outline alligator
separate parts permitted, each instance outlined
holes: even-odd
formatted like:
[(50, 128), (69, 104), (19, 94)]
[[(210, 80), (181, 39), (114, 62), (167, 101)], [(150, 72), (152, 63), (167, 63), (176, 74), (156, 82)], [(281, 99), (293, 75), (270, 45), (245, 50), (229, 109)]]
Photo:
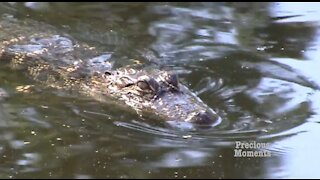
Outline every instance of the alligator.
[(89, 96), (101, 101), (106, 101), (111, 98), (124, 105), (130, 107), (139, 114), (151, 114), (167, 121), (185, 122), (196, 125), (196, 127), (211, 127), (217, 124), (221, 121), (221, 117), (211, 108), (179, 81), (178, 76), (173, 73), (155, 68), (146, 68), (136, 69), (132, 67), (120, 67), (113, 70), (112, 63), (108, 60), (110, 55), (98, 50), (98, 48), (92, 47), (87, 44), (76, 40), (68, 34), (48, 24), (41, 22), (29, 19), (20, 20), (10, 15), (3, 15), (0, 22), (0, 61), (2, 68), (6, 65), (12, 69), (21, 71), (37, 82), (46, 86), (64, 90), (73, 90)]

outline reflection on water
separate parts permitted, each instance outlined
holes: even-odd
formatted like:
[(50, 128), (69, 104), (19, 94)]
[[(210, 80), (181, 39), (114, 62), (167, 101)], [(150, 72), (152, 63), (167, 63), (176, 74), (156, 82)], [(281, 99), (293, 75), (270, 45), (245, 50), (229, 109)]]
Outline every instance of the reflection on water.
[[(40, 177), (67, 178), (209, 178), (275, 178), (320, 177), (317, 167), (319, 159), (317, 155), (319, 124), (319, 87), (320, 81), (317, 75), (318, 65), (318, 26), (320, 10), (318, 4), (311, 7), (304, 4), (266, 3), (137, 3), (133, 4), (123, 3), (5, 3), (0, 5), (0, 13), (8, 13), (21, 18), (27, 17), (51, 24), (79, 39), (111, 54), (116, 66), (127, 65), (137, 60), (146, 66), (171, 70), (179, 74), (181, 80), (222, 117), (222, 123), (210, 130), (187, 131), (182, 128), (173, 128), (152, 118), (141, 117), (130, 111), (126, 111), (111, 104), (97, 102), (91, 99), (38, 87), (37, 91), (29, 93), (18, 92), (16, 86), (34, 84), (31, 80), (2, 67), (0, 73), (0, 178), (36, 178)], [(235, 141), (249, 141), (270, 142), (271, 158), (234, 158)]]

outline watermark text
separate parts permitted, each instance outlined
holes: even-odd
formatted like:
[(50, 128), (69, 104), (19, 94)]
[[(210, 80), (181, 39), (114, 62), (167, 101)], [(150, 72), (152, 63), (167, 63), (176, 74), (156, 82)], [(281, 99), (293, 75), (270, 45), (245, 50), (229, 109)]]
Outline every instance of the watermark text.
[(235, 146), (234, 153), (234, 157), (271, 157), (271, 153), (267, 148), (269, 145), (269, 143), (263, 143), (254, 141), (248, 142), (246, 142), (236, 141)]

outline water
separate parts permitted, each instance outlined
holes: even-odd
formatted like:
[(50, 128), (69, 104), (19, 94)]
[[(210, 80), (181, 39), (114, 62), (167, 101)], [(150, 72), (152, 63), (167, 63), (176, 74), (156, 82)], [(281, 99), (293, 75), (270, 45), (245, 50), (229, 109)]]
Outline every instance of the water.
[[(318, 155), (319, 143), (320, 117), (319, 90), (320, 80), (317, 74), (320, 64), (318, 58), (319, 48), (319, 4), (305, 3), (135, 3), (4, 3), (0, 5), (0, 13), (8, 13), (20, 18), (30, 18), (53, 25), (76, 38), (111, 54), (116, 61), (114, 66), (121, 66), (138, 62), (153, 67), (173, 70), (178, 73), (181, 81), (196, 93), (222, 117), (222, 122), (212, 130), (186, 131), (169, 127), (164, 123), (151, 118), (142, 118), (133, 112), (121, 108), (112, 104), (98, 102), (89, 98), (54, 90), (49, 90), (38, 85), (30, 79), (8, 69), (0, 69), (0, 178), (7, 178), (190, 178), (319, 178), (318, 163), (320, 159)], [(271, 153), (271, 157), (235, 157), (236, 142), (247, 142), (249, 141), (269, 143), (265, 150)], [(34, 88), (21, 90), (21, 85), (29, 85)]]

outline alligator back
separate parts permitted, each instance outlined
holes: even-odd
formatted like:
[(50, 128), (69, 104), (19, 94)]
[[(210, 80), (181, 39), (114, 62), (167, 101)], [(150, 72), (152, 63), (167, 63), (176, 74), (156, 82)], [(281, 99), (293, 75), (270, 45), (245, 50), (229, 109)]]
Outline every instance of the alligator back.
[[(88, 57), (96, 57), (98, 54), (94, 47), (91, 47), (84, 43), (79, 43), (67, 34), (59, 31), (52, 26), (47, 24), (28, 19), (22, 21), (8, 15), (2, 17), (0, 24), (0, 58), (9, 62), (9, 66), (13, 69), (26, 70), (29, 76), (35, 80), (44, 84), (59, 88), (74, 87), (74, 85), (68, 85), (74, 78), (79, 80), (85, 76), (85, 75), (93, 72), (95, 67), (89, 67), (87, 63), (88, 61)], [(99, 68), (104, 67), (110, 69), (110, 64), (102, 66), (100, 64)], [(104, 58), (103, 54), (100, 58)]]

